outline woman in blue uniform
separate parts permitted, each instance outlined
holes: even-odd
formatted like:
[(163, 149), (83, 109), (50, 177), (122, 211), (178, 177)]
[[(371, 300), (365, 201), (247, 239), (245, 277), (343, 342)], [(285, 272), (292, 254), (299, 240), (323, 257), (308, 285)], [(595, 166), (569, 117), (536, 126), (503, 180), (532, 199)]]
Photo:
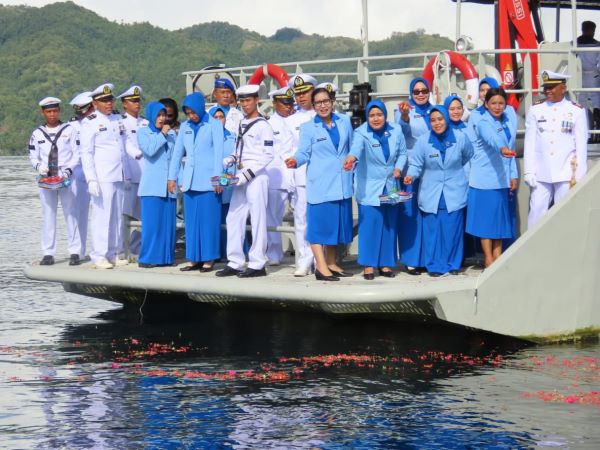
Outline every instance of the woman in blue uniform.
[(419, 138), (411, 156), (408, 172), (404, 180), (405, 184), (410, 185), (418, 178), (422, 178), (417, 202), (423, 214), (423, 231), (426, 237), (423, 242), (423, 257), (426, 268), (431, 276), (443, 276), (449, 273), (457, 274), (460, 268), (463, 256), (464, 208), (467, 204), (468, 182), (463, 166), (469, 161), (473, 154), (472, 144), (464, 133), (454, 131), (449, 125), (450, 119), (447, 110), (442, 106), (434, 106), (430, 113), (430, 122), (432, 130)]
[(509, 194), (517, 188), (518, 174), (514, 154), (516, 135), (516, 122), (511, 114), (506, 114), (506, 94), (502, 88), (492, 88), (487, 91), (484, 104), (486, 109), (477, 123), (476, 130), (478, 142), (471, 162), (466, 229), (468, 233), (480, 238), (485, 260), (485, 267), (489, 267), (502, 253), (502, 239), (511, 239), (515, 233), (510, 211)]
[(179, 269), (183, 271), (198, 270), (205, 272), (212, 270), (214, 260), (220, 258), (221, 187), (211, 185), (211, 177), (221, 175), (224, 143), (224, 134), (222, 124), (205, 112), (205, 102), (202, 93), (192, 93), (184, 98), (182, 108), (188, 119), (181, 124), (169, 170), (169, 191), (175, 194), (177, 177), (184, 154), (186, 155), (186, 162), (179, 183), (184, 193), (186, 248), (186, 257), (193, 263)]
[(374, 267), (378, 268), (380, 276), (393, 278), (395, 275), (392, 269), (398, 261), (397, 244), (398, 204), (380, 204), (380, 197), (396, 188), (407, 159), (405, 140), (400, 127), (387, 122), (387, 110), (383, 102), (377, 99), (368, 103), (366, 109), (366, 122), (355, 130), (350, 152), (344, 164), (345, 170), (351, 170), (356, 163), (355, 188), (355, 196), (359, 206), (358, 251), (358, 263), (364, 266), (363, 277), (368, 280), (374, 279)]
[(145, 113), (148, 122), (148, 126), (140, 128), (137, 133), (138, 145), (144, 156), (144, 170), (141, 177), (138, 194), (141, 198), (141, 218), (142, 222), (141, 245), (139, 260), (139, 267), (148, 268), (173, 264), (176, 239), (176, 194), (169, 193), (167, 187), (168, 170), (176, 139), (176, 134), (166, 122), (166, 108), (161, 102), (151, 102), (146, 106)]
[[(428, 83), (424, 78), (419, 77), (412, 80), (409, 87), (409, 102), (402, 102), (394, 112), (395, 122), (401, 125), (407, 146), (409, 161), (414, 146), (418, 137), (430, 131), (429, 113), (432, 106), (429, 101), (430, 91)], [(408, 273), (412, 275), (418, 275), (423, 272), (422, 251), (422, 217), (415, 197), (410, 201), (400, 205), (399, 216), (398, 241), (401, 261), (406, 267)], [(418, 181), (412, 185), (406, 187), (406, 191), (418, 192), (419, 186)], [(407, 166), (402, 170), (405, 174)]]
[(334, 97), (326, 88), (320, 88), (313, 91), (312, 100), (316, 115), (313, 120), (301, 124), (298, 149), (293, 157), (286, 160), (287, 168), (295, 168), (307, 163), (307, 227), (306, 240), (310, 243), (316, 262), (315, 276), (318, 280), (331, 281), (338, 281), (340, 277), (353, 276), (338, 266), (336, 248), (338, 244), (349, 244), (352, 240), (352, 173), (343, 170), (343, 162), (348, 154), (352, 139), (352, 130), (349, 122), (334, 112)]

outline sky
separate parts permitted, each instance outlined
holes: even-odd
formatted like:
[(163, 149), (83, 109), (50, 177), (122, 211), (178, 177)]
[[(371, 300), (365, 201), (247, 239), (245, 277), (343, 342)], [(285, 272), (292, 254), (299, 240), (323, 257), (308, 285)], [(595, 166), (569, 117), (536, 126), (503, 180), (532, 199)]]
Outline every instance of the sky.
[[(300, 0), (290, 4), (273, 0), (220, 0), (216, 1), (198, 0), (75, 0), (74, 2), (112, 21), (128, 23), (147, 22), (165, 29), (173, 30), (211, 21), (225, 21), (267, 36), (273, 35), (276, 30), (285, 27), (299, 28), (303, 33), (361, 38), (361, 0)], [(430, 34), (436, 33), (454, 40), (456, 35), (456, 4), (449, 0), (368, 0), (369, 40), (381, 40), (389, 37), (392, 32), (410, 32), (421, 28)], [(494, 42), (493, 6), (463, 3), (461, 33), (471, 37), (477, 49), (492, 49)], [(555, 9), (543, 8), (542, 17), (547, 40), (555, 40)], [(571, 40), (571, 15), (569, 10), (564, 10), (561, 15), (561, 40)], [(41, 6), (55, 2), (42, 0), (0, 0), (0, 4), (8, 5), (25, 4), (31, 6)], [(577, 18), (578, 30), (583, 20), (594, 20), (600, 27), (600, 12), (580, 11)]]

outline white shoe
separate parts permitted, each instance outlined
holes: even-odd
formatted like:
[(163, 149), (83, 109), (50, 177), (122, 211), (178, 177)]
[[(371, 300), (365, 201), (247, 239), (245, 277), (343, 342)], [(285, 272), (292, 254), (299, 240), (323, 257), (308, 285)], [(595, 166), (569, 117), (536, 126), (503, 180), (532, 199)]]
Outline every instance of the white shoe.
[(129, 264), (129, 262), (128, 260), (123, 258), (117, 257), (113, 262), (114, 266), (116, 267), (125, 266)]
[(93, 263), (93, 267), (97, 269), (111, 269), (113, 268), (113, 264), (112, 264), (107, 260), (104, 258), (102, 258)]
[(311, 272), (311, 268), (307, 267), (297, 267), (293, 274), (295, 277), (304, 277), (310, 275), (312, 271)]

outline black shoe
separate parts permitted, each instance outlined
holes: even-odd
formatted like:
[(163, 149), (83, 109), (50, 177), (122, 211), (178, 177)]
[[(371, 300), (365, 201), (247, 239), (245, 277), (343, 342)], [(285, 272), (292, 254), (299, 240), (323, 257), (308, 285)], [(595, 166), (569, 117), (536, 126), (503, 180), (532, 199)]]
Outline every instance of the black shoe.
[(42, 259), (39, 264), (42, 265), (53, 265), (54, 263), (54, 259), (52, 255), (44, 255)]
[(210, 265), (212, 266), (203, 266), (198, 270), (203, 273), (207, 273), (212, 271), (214, 267), (214, 264)]
[(226, 266), (225, 268), (221, 270), (216, 272), (215, 275), (218, 277), (225, 277), (237, 275), (241, 273), (241, 271), (230, 267), (231, 266)]
[(384, 271), (380, 268), (379, 271), (379, 275), (385, 277), (389, 278), (393, 278), (396, 276), (394, 272), (392, 270)]
[(69, 265), (71, 266), (75, 266), (80, 264), (81, 262), (78, 254), (71, 254), (70, 256)]
[(159, 266), (155, 264), (150, 264), (146, 263), (138, 262), (138, 267), (143, 268), (154, 268)]
[(373, 272), (369, 273), (363, 273), (363, 278), (366, 280), (374, 280), (375, 276)]
[(451, 270), (448, 272), (452, 275), (459, 275), (459, 270)]
[(256, 269), (248, 268), (242, 272), (237, 275), (240, 278), (249, 278), (266, 276), (268, 274), (267, 273), (264, 267), (260, 269)]
[(202, 267), (202, 263), (193, 263), (195, 264), (188, 265), (181, 268), (179, 270), (184, 272), (187, 271), (191, 271), (200, 270)]
[(430, 272), (429, 271), (429, 276), (432, 277), (436, 277), (434, 278), (440, 277), (444, 277), (448, 276), (448, 273)]
[(329, 276), (324, 275), (317, 269), (315, 269), (315, 276), (317, 280), (322, 281), (339, 281), (339, 279), (338, 277), (333, 275)]
[(413, 275), (421, 275), (423, 272), (424, 271), (420, 268), (407, 268), (406, 271), (408, 274)]
[(348, 272), (342, 271), (341, 272), (330, 269), (331, 272), (333, 276), (343, 278), (348, 277), (352, 277), (354, 274)]

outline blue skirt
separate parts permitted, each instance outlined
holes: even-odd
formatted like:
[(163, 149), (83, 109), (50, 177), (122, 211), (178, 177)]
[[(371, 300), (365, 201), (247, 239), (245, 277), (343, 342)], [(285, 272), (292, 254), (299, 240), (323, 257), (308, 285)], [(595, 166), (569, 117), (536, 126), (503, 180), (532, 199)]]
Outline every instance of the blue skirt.
[(516, 241), (518, 225), (517, 222), (517, 211), (518, 207), (517, 198), (517, 190), (513, 191), (509, 191), (508, 199), (510, 218), (511, 216), (512, 237), (504, 239), (502, 244), (503, 250), (505, 250)]
[(198, 192), (200, 191), (188, 191), (184, 193), (185, 219), (186, 247), (186, 258), (191, 261), (195, 262), (210, 261), (220, 258), (221, 214), (221, 196), (212, 191)]
[(452, 270), (459, 270), (463, 259), (464, 217), (465, 213), (464, 208), (451, 212), (447, 211), (442, 195), (437, 214), (423, 212), (423, 233), (425, 237), (423, 241), (423, 260), (428, 272), (446, 273)]
[(307, 203), (307, 225), (306, 240), (311, 244), (332, 245), (352, 243), (352, 202), (350, 198), (341, 200), (325, 202), (317, 204)]
[(395, 266), (398, 260), (397, 247), (397, 234), (398, 212), (400, 207), (397, 205), (385, 205), (377, 206), (359, 205), (358, 248), (358, 264), (371, 267), (391, 267)]
[(509, 188), (497, 189), (478, 189), (471, 187), (469, 188), (467, 208), (466, 231), (470, 234), (485, 239), (508, 239), (513, 237), (513, 226), (510, 213), (509, 202)]
[(419, 181), (415, 180), (412, 185), (404, 186), (403, 189), (409, 192), (414, 192), (413, 198), (409, 202), (401, 203), (399, 207), (398, 232), (398, 245), (401, 263), (406, 266), (417, 267), (423, 267), (422, 254), (422, 214), (418, 206), (418, 199)]
[(141, 241), (141, 247), (138, 261), (145, 264), (166, 265), (173, 264), (175, 260), (174, 256), (176, 239), (176, 210), (177, 202), (175, 198), (148, 196), (141, 196), (141, 218), (142, 222)]

